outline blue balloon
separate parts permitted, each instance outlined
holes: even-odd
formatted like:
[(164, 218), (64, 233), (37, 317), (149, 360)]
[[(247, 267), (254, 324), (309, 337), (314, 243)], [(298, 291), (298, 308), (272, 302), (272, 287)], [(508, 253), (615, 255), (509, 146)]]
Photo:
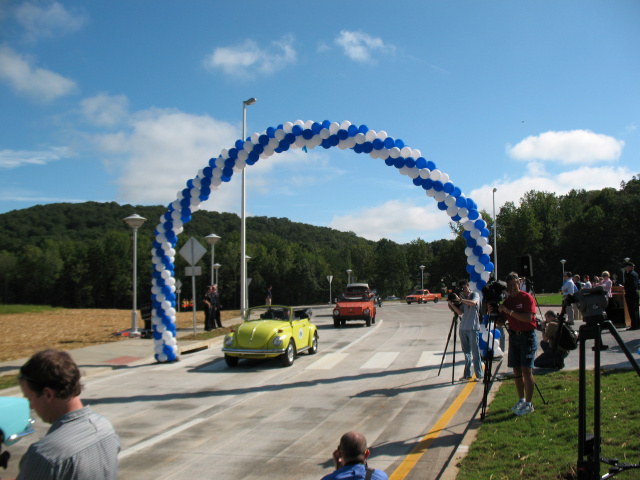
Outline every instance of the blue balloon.
[(397, 157), (394, 162), (394, 166), (398, 169), (399, 169), (405, 166), (405, 159), (402, 157)]
[(361, 124), (359, 128), (359, 133), (366, 134), (369, 130), (369, 129), (365, 124)]
[(385, 164), (388, 166), (393, 166), (394, 164), (394, 159), (391, 157), (387, 157), (385, 160)]
[(443, 191), (448, 194), (451, 194), (453, 191), (455, 187), (454, 187), (453, 183), (449, 182), (447, 182), (443, 187)]
[(479, 261), (482, 265), (486, 265), (489, 261), (490, 263), (490, 258), (488, 254), (483, 254), (479, 257)]
[(262, 145), (258, 144), (253, 146), (252, 152), (256, 153), (258, 156), (262, 154), (264, 152), (264, 148)]
[(412, 180), (412, 181), (415, 186), (421, 186), (422, 184), (422, 179), (419, 177), (417, 177)]
[(495, 267), (493, 263), (491, 262), (487, 262), (485, 265), (485, 271), (490, 272), (492, 272), (493, 271)]
[[(338, 145), (340, 140), (337, 135), (330, 135), (329, 139), (328, 137), (329, 143), (330, 145), (335, 147), (336, 146)], [(370, 149), (369, 152), (371, 151)]]
[(358, 128), (358, 127), (354, 125), (350, 125), (347, 130), (349, 135), (349, 137), (354, 137), (359, 133)]
[(407, 167), (412, 168), (416, 166), (416, 162), (413, 158), (409, 157), (410, 158), (406, 158), (405, 163)]
[(241, 140), (243, 139), (238, 139), (235, 143), (235, 148), (238, 150), (243, 150), (244, 148), (244, 142)]
[(314, 135), (313, 131), (310, 129), (304, 129), (302, 133), (302, 137), (307, 140), (310, 140)]
[(423, 157), (418, 157), (420, 158), (416, 159), (416, 168), (421, 169), (422, 169), (426, 168), (427, 162), (425, 158)]
[(476, 240), (474, 238), (471, 238), (467, 239), (466, 243), (468, 248), (474, 248), (477, 244)]
[(478, 218), (479, 216), (479, 212), (476, 210), (470, 210), (468, 214), (468, 218), (471, 220), (474, 220)]
[(462, 196), (461, 196), (456, 199), (456, 206), (459, 208), (465, 208), (466, 206), (466, 199)]
[(235, 148), (231, 148), (228, 153), (230, 159), (237, 159), (238, 154), (238, 150)]
[(486, 227), (482, 229), (481, 230), (481, 236), (487, 237), (488, 238), (490, 234), (490, 232)]
[(456, 186), (451, 194), (453, 196), (457, 198), (460, 197), (460, 196), (462, 193), (460, 188)]
[(473, 254), (476, 256), (480, 257), (483, 253), (483, 249), (481, 246), (477, 245), (473, 248)]
[(394, 147), (395, 145), (395, 139), (392, 137), (386, 137), (383, 143), (385, 148), (388, 149), (390, 149)]
[(338, 129), (337, 136), (340, 141), (345, 140), (349, 137), (349, 135), (348, 131), (344, 129), (340, 129), (339, 131)]
[(378, 150), (382, 150), (384, 147), (384, 141), (378, 138), (377, 138), (373, 140), (372, 145), (373, 149)]
[(434, 182), (429, 178), (425, 179), (423, 179), (422, 186), (424, 190), (431, 190), (433, 187), (434, 189)]
[[(303, 130), (303, 128), (299, 125), (293, 125), (291, 134), (292, 133), (295, 136), (300, 136)], [(268, 143), (268, 138), (267, 141)]]
[(426, 168), (432, 171), (436, 169), (436, 165), (433, 161), (429, 160), (427, 162)]
[(470, 274), (470, 279), (472, 282), (476, 282), (481, 279), (481, 275), (474, 270), (474, 272)]
[(446, 211), (448, 207), (444, 201), (440, 202), (438, 202), (437, 206), (439, 210), (444, 211)]
[(269, 138), (274, 138), (275, 136), (275, 130), (277, 130), (273, 127), (269, 127), (266, 129), (266, 133)]
[(479, 219), (474, 222), (474, 227), (480, 230), (486, 226), (486, 222), (482, 219)]
[(394, 146), (400, 149), (404, 148), (405, 144), (403, 140), (399, 139), (396, 139), (394, 143)]
[(472, 265), (467, 264), (466, 269), (467, 273), (471, 274), (472, 273), (475, 271), (474, 266)]
[(233, 168), (235, 164), (235, 160), (233, 158), (229, 158), (224, 161), (225, 168), (224, 166), (223, 171), (223, 175), (226, 168)]
[(456, 222), (459, 222), (462, 218), (459, 214), (455, 214), (455, 215), (451, 217), (452, 220)]
[(433, 189), (437, 191), (435, 192), (438, 192), (442, 191), (444, 187), (443, 183), (439, 180), (433, 182)]
[(294, 143), (295, 141), (295, 135), (292, 133), (287, 133), (284, 138), (283, 141), (290, 145)]
[(465, 240), (469, 240), (467, 239), (471, 238), (471, 232), (467, 230), (464, 230), (462, 235)]

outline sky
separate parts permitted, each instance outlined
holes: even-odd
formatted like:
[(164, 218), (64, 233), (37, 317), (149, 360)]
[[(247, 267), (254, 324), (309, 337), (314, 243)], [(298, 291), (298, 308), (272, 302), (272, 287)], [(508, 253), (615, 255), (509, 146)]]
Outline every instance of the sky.
[[(199, 170), (242, 137), (242, 102), (254, 96), (257, 103), (246, 107), (246, 136), (295, 120), (350, 122), (399, 138), (450, 176), (450, 180), (487, 212), (519, 199), (531, 189), (564, 195), (572, 189), (618, 188), (640, 171), (640, 2), (632, 0), (444, 1), (336, 1), (314, 2), (114, 0), (108, 2), (0, 0), (0, 213), (48, 203), (94, 201), (138, 205), (169, 205)], [(348, 150), (318, 148), (277, 153), (246, 168), (246, 215), (275, 217), (352, 232), (374, 241), (384, 237), (403, 244), (419, 238), (429, 241), (450, 237), (449, 217), (408, 177), (378, 159)], [(241, 174), (236, 174), (199, 207), (204, 210), (241, 213)]]

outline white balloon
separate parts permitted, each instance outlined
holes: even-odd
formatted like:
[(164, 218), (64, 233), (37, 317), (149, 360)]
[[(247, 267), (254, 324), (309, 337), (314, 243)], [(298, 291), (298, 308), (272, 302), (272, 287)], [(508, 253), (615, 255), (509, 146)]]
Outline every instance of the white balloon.
[(225, 163), (224, 159), (220, 156), (216, 158), (215, 163), (217, 169), (223, 169), (225, 165)]
[[(343, 130), (348, 130), (348, 128), (352, 125), (350, 121), (349, 121), (346, 120), (341, 123), (340, 128)], [(310, 126), (309, 128), (311, 128)]]
[(167, 362), (168, 358), (165, 353), (161, 353), (159, 354), (158, 355), (158, 361), (162, 363)]
[(243, 162), (243, 164), (246, 164), (246, 160), (247, 160), (249, 155), (247, 151), (243, 150), (241, 150), (238, 154), (238, 158), (236, 164)]
[(442, 174), (441, 170), (435, 169), (431, 171), (431, 173), (430, 178), (434, 181), (436, 181), (440, 179)]
[(429, 169), (425, 168), (421, 169), (420, 170), (420, 176), (421, 178), (426, 179), (430, 178), (431, 171)]
[(167, 330), (166, 330), (162, 333), (162, 337), (165, 342), (165, 343), (169, 340), (173, 338), (173, 335), (171, 331)]
[(274, 133), (274, 137), (279, 141), (283, 140), (286, 135), (285, 131), (284, 130), (279, 128)]
[(484, 247), (488, 242), (488, 241), (487, 237), (481, 236), (477, 239), (477, 244), (482, 247)]
[(434, 198), (439, 202), (442, 202), (447, 196), (447, 195), (444, 191), (441, 191), (437, 192)]
[(469, 255), (467, 259), (467, 263), (470, 265), (475, 265), (478, 263), (479, 259), (479, 257), (475, 255)]
[(446, 173), (441, 173), (440, 181), (444, 184), (449, 182), (449, 175)]
[(464, 207), (463, 207), (459, 209), (459, 214), (462, 218), (466, 218), (468, 215), (468, 209)]
[(319, 135), (322, 140), (327, 139), (328, 139), (331, 134), (329, 130), (324, 128), (322, 129), (321, 129), (318, 135)]
[[(172, 335), (171, 338), (165, 340), (166, 345), (173, 346), (177, 344), (177, 342), (176, 340)], [(164, 334), (163, 337), (164, 339)]]
[(400, 157), (401, 152), (399, 148), (397, 147), (391, 147), (393, 148), (389, 149), (390, 157), (394, 159), (396, 159), (399, 157)]
[(366, 141), (371, 142), (377, 138), (376, 132), (373, 130), (368, 130), (365, 135)]
[(401, 149), (401, 155), (402, 157), (407, 158), (411, 156), (411, 148), (407, 146), (406, 146)]
[(292, 131), (293, 124), (291, 122), (287, 122), (283, 125), (283, 129), (285, 133), (291, 133)]
[[(456, 198), (450, 195), (448, 195), (444, 200), (445, 204), (449, 207), (455, 206), (456, 202)], [(456, 213), (457, 211), (457, 206), (456, 208)]]
[(359, 133), (355, 135), (356, 144), (360, 144), (361, 145), (365, 143), (366, 141), (366, 137), (364, 134), (360, 133)]
[(469, 247), (466, 247), (465, 250), (465, 254), (467, 257), (471, 255), (473, 255), (473, 248)]
[(299, 119), (294, 122), (294, 125), (299, 125), (297, 126), (303, 127), (305, 123), (300, 119)]
[(154, 346), (154, 352), (156, 355), (160, 355), (161, 354), (163, 350), (163, 346), (162, 343), (161, 343)]
[(485, 265), (479, 262), (475, 264), (474, 269), (477, 273), (482, 273), (485, 269)]
[(403, 175), (408, 175), (409, 169), (407, 166), (404, 166), (399, 169), (399, 173)]
[(468, 221), (466, 221), (463, 225), (465, 229), (465, 230), (470, 231), (474, 228), (474, 222), (470, 220)]
[(419, 169), (418, 169), (414, 167), (412, 168), (411, 168), (408, 174), (409, 177), (413, 179), (416, 179), (419, 175)]
[(486, 283), (489, 280), (490, 276), (490, 272), (489, 272), (485, 270), (481, 274), (481, 279), (485, 281)]
[(411, 153), (411, 157), (412, 157), (415, 159), (417, 159), (422, 156), (421, 151), (417, 149), (412, 149)]
[(383, 140), (385, 140), (388, 136), (387, 132), (385, 131), (378, 131), (377, 134), (377, 138)]
[(480, 231), (476, 229), (474, 229), (470, 231), (471, 238), (478, 239), (481, 235)]
[(432, 188), (425, 190), (426, 195), (430, 197), (434, 197), (435, 196), (437, 192)]
[(380, 150), (378, 155), (380, 159), (385, 160), (390, 157), (390, 153), (387, 149), (384, 149)]
[(162, 323), (161, 323), (157, 325), (156, 330), (161, 333), (164, 333), (162, 332), (166, 331), (166, 326)]
[(330, 124), (329, 131), (331, 135), (335, 135), (338, 131), (340, 128), (340, 124), (337, 123), (337, 122), (333, 122)]
[(483, 253), (489, 255), (493, 252), (493, 247), (489, 244), (488, 243), (482, 247), (483, 249)]
[(448, 216), (451, 217), (455, 217), (453, 216), (457, 215), (458, 209), (455, 205), (448, 207), (446, 211)]

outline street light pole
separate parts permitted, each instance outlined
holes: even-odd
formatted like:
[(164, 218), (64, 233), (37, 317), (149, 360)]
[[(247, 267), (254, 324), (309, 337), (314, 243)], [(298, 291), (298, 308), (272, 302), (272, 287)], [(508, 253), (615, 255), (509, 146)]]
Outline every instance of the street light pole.
[(138, 337), (139, 335), (137, 317), (137, 230), (146, 220), (146, 219), (134, 213), (134, 214), (124, 219), (124, 220), (133, 230), (133, 302), (132, 321), (132, 325), (129, 337)]
[(494, 238), (494, 278), (497, 282), (498, 278), (498, 273), (497, 250), (497, 229), (495, 209), (495, 195), (497, 188), (493, 187), (493, 216)]
[(351, 282), (351, 276), (352, 270), (347, 268), (346, 273), (348, 273), (348, 284), (352, 283)]
[(218, 271), (222, 264), (216, 263), (212, 266), (215, 270), (215, 282), (213, 282), (219, 286), (219, 273)]
[[(245, 289), (246, 287), (245, 296), (245, 303), (243, 307), (245, 311), (248, 309), (248, 291), (250, 279), (246, 277)], [(245, 273), (247, 272), (248, 268), (248, 261), (252, 258), (249, 256), (245, 256)]]
[(209, 235), (204, 238), (208, 241), (212, 248), (211, 255), (211, 285), (218, 282), (214, 282), (214, 274), (215, 252), (215, 245), (217, 242), (222, 237), (220, 237), (215, 234), (211, 234)]
[[(244, 321), (245, 316), (246, 294), (246, 263), (245, 259), (246, 255), (246, 216), (245, 201), (246, 195), (245, 184), (246, 166), (242, 169), (241, 202), (241, 253), (240, 257), (241, 269), (241, 317)], [(256, 98), (252, 97), (247, 100), (243, 101), (242, 141), (246, 141), (246, 106), (254, 104), (256, 102)]]
[(421, 289), (424, 290), (424, 270), (425, 266), (423, 265), (422, 264), (419, 268), (421, 269)]
[(563, 278), (563, 282), (564, 282), (565, 266), (566, 261), (567, 260), (564, 259), (560, 260), (560, 261), (562, 265)]

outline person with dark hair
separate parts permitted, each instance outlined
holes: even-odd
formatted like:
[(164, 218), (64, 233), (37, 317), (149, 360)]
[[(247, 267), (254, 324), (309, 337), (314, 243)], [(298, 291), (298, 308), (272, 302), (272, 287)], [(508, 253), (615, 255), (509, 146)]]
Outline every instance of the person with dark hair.
[(503, 320), (508, 324), (509, 340), (508, 366), (513, 368), (515, 384), (519, 398), (512, 410), (516, 415), (524, 415), (535, 411), (531, 402), (534, 388), (534, 380), (533, 371), (535, 355), (537, 349), (535, 309), (537, 304), (530, 294), (519, 289), (519, 279), (517, 273), (513, 272), (506, 277), (508, 297), (499, 307), (499, 311), (503, 316)]
[[(569, 295), (571, 295), (577, 291), (576, 285), (573, 281), (571, 272), (564, 272), (564, 282), (561, 289), (563, 297), (563, 304)], [(566, 313), (569, 325), (574, 325), (574, 311), (571, 304), (566, 305)]]
[(359, 432), (352, 431), (346, 433), (341, 437), (339, 446), (332, 454), (334, 466), (336, 470), (332, 473), (322, 478), (322, 480), (342, 480), (351, 479), (356, 480), (360, 479), (369, 480), (388, 480), (387, 474), (380, 470), (368, 467), (367, 462), (370, 452), (367, 446), (366, 438)]
[[(480, 330), (480, 324), (478, 311), (480, 302), (478, 293), (470, 290), (469, 284), (468, 280), (461, 280), (458, 285), (462, 289), (461, 296), (453, 295), (457, 298), (457, 302), (448, 301), (449, 308), (453, 310), (457, 315), (461, 316), (459, 331), (461, 344), (465, 359), (464, 376), (459, 380), (463, 381), (472, 379), (471, 369), (472, 363), (476, 377), (476, 381), (482, 381), (483, 377), (483, 371), (480, 351), (478, 334)], [(459, 306), (455, 304), (459, 302)]]
[(213, 290), (213, 286), (207, 286), (206, 291), (204, 295), (202, 300), (204, 307), (203, 307), (205, 319), (204, 328), (205, 331), (211, 331), (216, 325), (212, 326), (212, 306), (211, 301), (212, 301), (211, 297)]
[(221, 307), (220, 298), (218, 290), (218, 285), (214, 284), (210, 295), (211, 311), (210, 313), (211, 317), (210, 323), (213, 329), (218, 328), (222, 328), (221, 317)]
[(29, 401), (31, 406), (42, 419), (52, 425), (44, 437), (31, 445), (20, 461), (20, 470), (17, 480), (36, 479), (40, 480), (55, 479), (71, 479), (75, 480), (90, 479), (117, 479), (118, 469), (118, 454), (120, 450), (120, 440), (109, 421), (82, 404), (79, 396), (82, 389), (80, 369), (66, 351), (44, 350), (33, 355), (21, 368), (18, 378), (23, 394)]
[(272, 285), (269, 285), (266, 290), (265, 295), (265, 305), (271, 305), (272, 303)]
[(639, 279), (638, 274), (634, 269), (635, 265), (630, 261), (624, 262), (625, 272), (624, 279), (625, 301), (629, 312), (631, 324), (627, 330), (636, 330), (640, 329), (639, 312), (639, 297), (638, 293), (639, 285)]

